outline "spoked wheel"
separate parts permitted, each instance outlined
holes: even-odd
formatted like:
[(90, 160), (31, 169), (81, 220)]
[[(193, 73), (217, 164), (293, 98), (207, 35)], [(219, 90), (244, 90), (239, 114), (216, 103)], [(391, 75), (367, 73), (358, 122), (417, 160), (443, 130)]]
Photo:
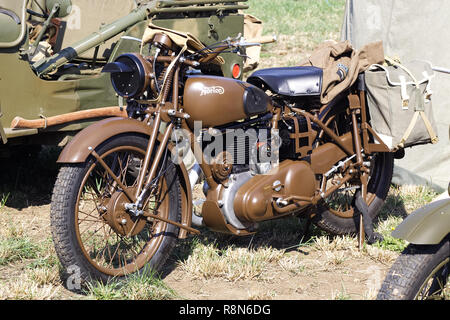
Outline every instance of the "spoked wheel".
[(85, 283), (94, 280), (106, 282), (112, 278), (119, 278), (135, 272), (159, 271), (167, 259), (175, 243), (179, 228), (158, 220), (146, 218), (145, 212), (178, 222), (180, 217), (179, 185), (175, 167), (169, 160), (159, 170), (159, 180), (155, 181), (152, 191), (146, 200), (141, 215), (129, 209), (130, 202), (125, 191), (136, 192), (138, 175), (144, 158), (148, 140), (143, 137), (134, 135), (123, 135), (110, 139), (97, 149), (97, 153), (127, 189), (122, 190), (104, 167), (93, 158), (80, 165), (68, 165), (61, 168), (53, 193), (51, 209), (51, 220), (53, 239), (58, 256), (65, 269), (79, 268), (81, 280)]
[[(357, 234), (359, 226), (359, 218), (360, 214), (356, 207), (355, 203), (357, 194), (361, 191), (361, 181), (357, 175), (344, 184), (317, 206), (317, 212), (313, 219), (314, 223), (322, 229), (330, 233), (338, 235), (351, 234)], [(394, 158), (392, 153), (375, 153), (371, 155), (364, 155), (364, 161), (368, 170), (367, 194), (365, 200), (368, 206), (369, 214), (372, 219), (376, 217), (384, 203), (388, 193), (392, 179), (394, 163)], [(341, 135), (351, 131), (351, 119), (347, 113), (342, 109), (336, 108), (336, 113), (329, 116), (327, 124), (336, 134)], [(347, 167), (354, 159), (349, 159), (347, 163), (328, 176), (329, 177), (322, 176), (322, 191), (327, 190), (340, 182), (348, 172), (349, 168)]]
[[(324, 199), (323, 203), (318, 205), (318, 211), (314, 221), (318, 226), (326, 231), (336, 235), (355, 234), (358, 232), (360, 214), (355, 205), (356, 193), (361, 190), (361, 183), (359, 179), (354, 179), (349, 181), (342, 186), (329, 197)], [(365, 200), (368, 205), (370, 217), (373, 219), (377, 216), (387, 196), (389, 190), (392, 177), (393, 163), (393, 159), (392, 155), (385, 153), (379, 153), (371, 161), (370, 173), (371, 172), (367, 188), (367, 195)], [(341, 174), (336, 174), (328, 180), (328, 187), (343, 178)]]
[(379, 300), (446, 300), (450, 299), (450, 256), (449, 235), (438, 245), (419, 245), (409, 244), (390, 269), (383, 283), (377, 298)]

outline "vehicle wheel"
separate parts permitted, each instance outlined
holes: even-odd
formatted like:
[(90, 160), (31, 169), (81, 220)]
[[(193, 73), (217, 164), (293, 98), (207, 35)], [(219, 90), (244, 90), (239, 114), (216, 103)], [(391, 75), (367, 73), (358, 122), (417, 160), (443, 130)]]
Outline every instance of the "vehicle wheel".
[[(67, 278), (76, 270), (82, 286), (91, 281), (107, 282), (113, 278), (121, 278), (134, 272), (157, 272), (161, 270), (175, 244), (179, 229), (173, 225), (157, 220), (147, 219), (141, 215), (137, 217), (123, 208), (128, 199), (108, 173), (94, 158), (90, 157), (85, 163), (65, 165), (61, 168), (53, 191), (51, 207), (51, 229), (56, 252), (65, 271), (63, 277)], [(134, 192), (137, 182), (138, 174), (145, 155), (148, 139), (138, 135), (126, 134), (109, 139), (95, 150), (102, 159), (129, 190)], [(160, 170), (160, 179), (147, 199), (143, 210), (179, 222), (181, 211), (180, 187), (175, 167), (171, 161), (166, 161), (167, 166)]]
[[(350, 181), (317, 206), (317, 214), (313, 217), (313, 222), (322, 229), (332, 234), (338, 235), (357, 234), (359, 227), (359, 212), (355, 206), (355, 198), (356, 192), (360, 186), (360, 181)], [(372, 162), (370, 179), (367, 188), (368, 191), (366, 201), (368, 205), (369, 214), (372, 220), (377, 216), (384, 203), (390, 188), (393, 173), (394, 159), (392, 154), (386, 153), (379, 153), (373, 157)], [(334, 178), (339, 179), (340, 175)]]
[(414, 300), (437, 299), (450, 299), (450, 284), (449, 280), (450, 254), (449, 235), (439, 245), (418, 245), (410, 244), (398, 258), (389, 271), (382, 285), (377, 298), (379, 300)]
[[(347, 182), (333, 194), (317, 205), (316, 215), (313, 218), (313, 222), (322, 229), (332, 234), (338, 235), (357, 234), (359, 227), (359, 218), (360, 214), (355, 205), (356, 195), (361, 186), (361, 182), (359, 178)], [(392, 153), (376, 153), (369, 156), (365, 156), (364, 161), (371, 164), (368, 168), (370, 170), (367, 191), (366, 202), (368, 205), (369, 214), (372, 220), (377, 216), (384, 203), (390, 188), (393, 173), (394, 163), (394, 157)], [(340, 108), (336, 106), (328, 117), (327, 124), (338, 135), (344, 134), (352, 130), (351, 125), (351, 117), (347, 114), (345, 106)], [(343, 173), (338, 171), (327, 178), (327, 185), (331, 185), (343, 178)]]

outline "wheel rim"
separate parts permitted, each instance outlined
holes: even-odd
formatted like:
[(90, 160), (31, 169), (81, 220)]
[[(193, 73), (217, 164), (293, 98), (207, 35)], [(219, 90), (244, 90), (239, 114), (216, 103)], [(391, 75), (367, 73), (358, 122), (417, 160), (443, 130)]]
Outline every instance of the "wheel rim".
[[(123, 276), (140, 270), (156, 253), (163, 240), (167, 224), (163, 222), (154, 220), (143, 223), (143, 217), (137, 218), (128, 217), (133, 224), (139, 225), (138, 234), (128, 236), (119, 232), (112, 224), (108, 209), (117, 208), (108, 204), (120, 192), (116, 184), (98, 162), (94, 162), (89, 168), (81, 183), (75, 208), (75, 229), (77, 240), (84, 256), (95, 269), (110, 276)], [(133, 190), (137, 182), (137, 174), (142, 163), (145, 153), (142, 149), (130, 146), (123, 146), (112, 149), (101, 156), (125, 186)], [(164, 218), (168, 218), (169, 212), (169, 200), (167, 196), (167, 186), (164, 178), (158, 185), (156, 193), (159, 197), (153, 196), (149, 197), (144, 208)]]
[(443, 261), (434, 269), (423, 283), (414, 299), (417, 300), (429, 300), (449, 298), (450, 294), (449, 272), (450, 264), (450, 258), (447, 258)]

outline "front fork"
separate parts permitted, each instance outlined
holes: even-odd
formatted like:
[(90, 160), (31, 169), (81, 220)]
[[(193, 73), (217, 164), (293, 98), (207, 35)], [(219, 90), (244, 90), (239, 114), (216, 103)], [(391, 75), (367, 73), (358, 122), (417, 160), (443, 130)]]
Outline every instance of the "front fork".
[[(158, 215), (143, 211), (149, 192), (156, 189), (159, 183), (159, 179), (155, 179), (157, 172), (164, 154), (169, 150), (169, 141), (174, 129), (174, 118), (182, 118), (186, 119), (186, 114), (178, 112), (178, 80), (180, 68), (178, 67), (174, 73), (173, 78), (173, 109), (166, 109), (166, 103), (167, 93), (155, 108), (148, 107), (147, 113), (152, 114), (153, 118), (152, 128), (144, 160), (140, 169), (137, 181), (136, 191), (131, 192), (113, 172), (109, 167), (94, 150), (90, 150), (92, 154), (105, 169), (111, 177), (123, 191), (130, 202), (125, 205), (125, 209), (131, 214), (137, 217), (144, 217), (159, 220), (174, 225), (191, 233), (199, 235), (199, 231), (186, 225), (161, 217)], [(161, 126), (163, 120), (162, 115), (164, 112), (171, 116), (162, 138), (159, 138)], [(157, 139), (159, 143), (155, 154), (154, 151), (157, 145)], [(163, 89), (166, 93), (170, 90)], [(150, 121), (149, 117), (146, 121)]]
[[(152, 133), (150, 137), (144, 161), (139, 173), (137, 189), (135, 195), (135, 204), (138, 210), (142, 210), (146, 196), (149, 190), (157, 185), (158, 181), (152, 183), (163, 155), (168, 146), (168, 142), (173, 130), (174, 125), (171, 123), (167, 126), (162, 140), (159, 145), (154, 158), (150, 166), (150, 163), (154, 151), (158, 134), (161, 126), (161, 115), (160, 110), (157, 110), (155, 114)], [(149, 173), (147, 176), (146, 174), (149, 169)]]

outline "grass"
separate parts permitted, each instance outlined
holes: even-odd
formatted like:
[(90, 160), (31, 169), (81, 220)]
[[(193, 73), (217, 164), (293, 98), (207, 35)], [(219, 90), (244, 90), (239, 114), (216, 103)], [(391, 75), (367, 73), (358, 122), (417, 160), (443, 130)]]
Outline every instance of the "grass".
[(122, 281), (116, 280), (112, 281), (109, 283), (105, 284), (98, 282), (89, 285), (86, 291), (87, 298), (94, 300), (166, 300), (177, 299), (180, 297), (162, 281), (159, 277), (154, 274), (147, 275), (139, 274), (135, 274), (127, 277), (127, 279)]
[(291, 35), (294, 34), (305, 34), (309, 36), (312, 42), (319, 43), (323, 41), (328, 34), (339, 32), (343, 21), (343, 11), (345, 7), (345, 0), (279, 0), (275, 1), (271, 0), (249, 0), (248, 3), (250, 7), (246, 12), (255, 16), (264, 22), (264, 34), (270, 35), (275, 34)]
[(33, 242), (26, 234), (26, 230), (25, 230), (19, 226), (12, 224), (10, 224), (6, 229), (1, 231), (0, 238), (0, 266), (5, 265), (19, 261), (28, 260), (37, 258), (40, 250), (40, 247)]
[(339, 40), (340, 36), (340, 30), (343, 19), (346, 0), (248, 0), (250, 7), (246, 12), (255, 16), (264, 22), (263, 27), (263, 35), (276, 35), (278, 39), (276, 43), (263, 45), (261, 53), (260, 68), (298, 65), (301, 60), (319, 44), (327, 39)]
[(302, 238), (304, 234), (305, 222), (295, 217), (263, 222), (254, 237), (240, 238), (215, 234), (206, 230), (200, 235), (180, 243), (177, 247), (174, 259), (179, 267), (193, 278), (206, 280), (211, 279), (225, 279), (229, 281), (250, 280), (265, 281), (269, 269), (275, 264), (282, 269), (294, 275), (299, 275), (308, 270), (308, 266), (297, 256), (289, 255), (291, 251), (300, 251), (306, 248), (319, 253), (322, 258), (322, 267), (330, 268), (343, 266), (349, 259), (368, 258), (380, 263), (388, 265), (394, 262), (398, 255), (407, 245), (406, 241), (391, 237), (391, 233), (407, 214), (429, 202), (438, 195), (427, 187), (404, 187), (392, 186), (386, 203), (375, 226), (375, 230), (384, 236), (384, 241), (371, 245), (366, 244), (362, 250), (358, 250), (356, 236), (331, 236), (312, 225), (307, 239)]
[(9, 193), (2, 194), (0, 200), (0, 210), (5, 206), (8, 200), (10, 193), (8, 192)]
[(12, 238), (4, 239), (0, 240), (0, 266), (4, 265), (18, 261), (34, 259), (37, 257), (37, 252), (40, 248), (36, 245), (29, 239), (25, 237), (21, 238)]
[(194, 250), (185, 261), (180, 262), (179, 267), (192, 277), (204, 279), (219, 278), (225, 279), (229, 281), (247, 280), (258, 279), (262, 277), (268, 265), (274, 262), (278, 262), (283, 256), (283, 251), (274, 249), (269, 247), (254, 249), (230, 246), (225, 249), (220, 249), (213, 243), (204, 245), (199, 243), (194, 246)]

